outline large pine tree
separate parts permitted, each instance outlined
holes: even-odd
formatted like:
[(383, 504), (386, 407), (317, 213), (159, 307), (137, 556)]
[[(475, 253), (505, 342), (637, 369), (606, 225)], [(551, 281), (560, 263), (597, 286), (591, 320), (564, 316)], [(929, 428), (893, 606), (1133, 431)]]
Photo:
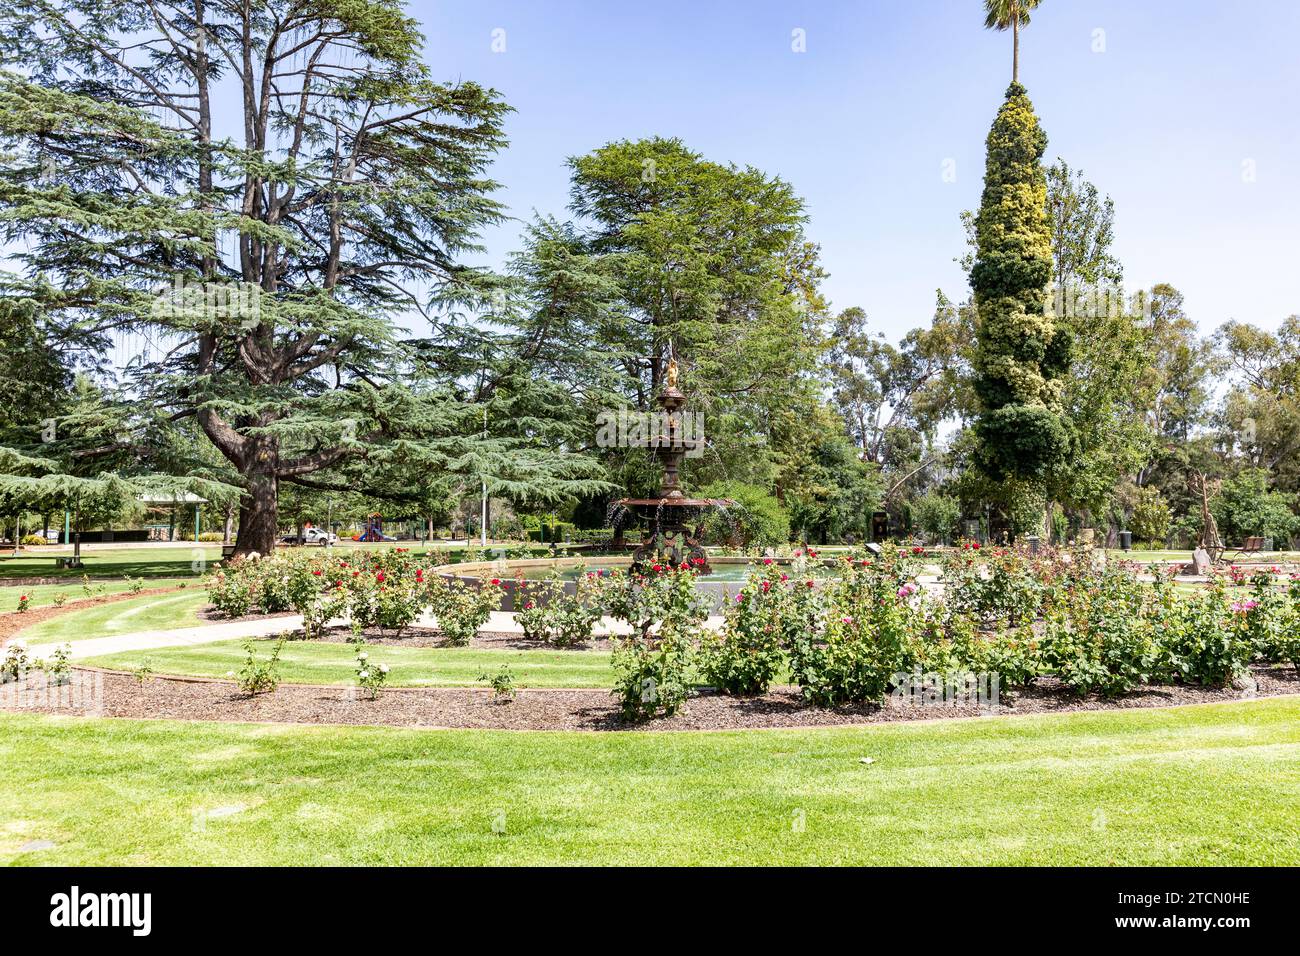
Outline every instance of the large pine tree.
[(22, 72), (0, 74), (0, 135), (9, 154), (0, 172), (0, 211), (22, 269), (5, 277), (0, 294), (53, 325), (85, 335), (145, 330), (163, 344), (164, 358), (138, 368), (131, 394), (141, 408), (165, 410), (168, 421), (192, 419), (232, 466), (243, 492), (237, 553), (267, 552), (275, 543), (280, 482), (355, 487), (356, 473), (448, 470), (513, 496), (552, 500), (595, 488), (591, 463), (546, 447), (535, 429), (483, 435), (483, 415), (462, 379), (431, 366), (407, 330), (413, 320), (441, 322), (440, 305), (482, 302), (487, 277), (458, 263), (482, 227), (503, 217), (484, 168), (504, 142), (500, 124), (508, 108), (495, 93), (470, 82), (436, 83), (421, 59), (422, 36), (396, 0), (15, 0), (0, 16), (0, 64)]
[(975, 429), (980, 444), (978, 460), (990, 478), (1020, 480), (1037, 486), (1069, 450), (1068, 432), (1061, 418), (1062, 374), (1070, 365), (1070, 337), (1045, 308), (1045, 294), (1052, 271), (1051, 236), (1045, 213), (1046, 183), (1041, 160), (1047, 141), (1023, 87), (1013, 82), (988, 136), (985, 185), (976, 222), (976, 255), (970, 278), (977, 310), (977, 341), (974, 355), (975, 391), (981, 406)]

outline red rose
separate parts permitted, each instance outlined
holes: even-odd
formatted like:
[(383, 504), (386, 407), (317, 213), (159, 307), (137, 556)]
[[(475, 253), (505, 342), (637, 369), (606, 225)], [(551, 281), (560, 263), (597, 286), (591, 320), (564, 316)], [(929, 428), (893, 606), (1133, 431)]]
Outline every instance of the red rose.
[(490, 583), (495, 586), (501, 584), (500, 578), (493, 578)]

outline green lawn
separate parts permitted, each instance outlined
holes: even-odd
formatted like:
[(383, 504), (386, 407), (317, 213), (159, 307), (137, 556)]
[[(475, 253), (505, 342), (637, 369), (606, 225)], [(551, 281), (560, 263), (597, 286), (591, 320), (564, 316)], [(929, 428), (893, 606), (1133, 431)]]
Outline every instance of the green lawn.
[[(0, 715), (0, 863), (72, 865), (226, 864), (230, 865), (381, 864), (1287, 864), (1300, 864), (1300, 699), (1278, 699), (1207, 707), (958, 721), (814, 731), (582, 734), (241, 725)], [(51, 849), (23, 852), (34, 841), (51, 841)]]
[[(594, 651), (490, 650), (471, 648), (424, 648), (371, 645), (366, 649), (374, 663), (387, 663), (391, 668), (389, 682), (392, 686), (475, 686), (480, 673), (497, 671), (502, 664), (509, 664), (519, 687), (610, 688), (614, 680), (607, 653)], [(247, 656), (240, 640), (201, 645), (119, 653), (88, 659), (85, 664), (134, 671), (147, 656), (154, 673), (222, 677), (232, 670), (238, 671)], [(355, 683), (355, 650), (347, 643), (286, 642), (281, 657), (280, 677), (287, 682), (349, 685)], [(270, 655), (272, 640), (258, 641), (259, 655)]]
[(194, 626), (204, 623), (198, 616), (198, 611), (209, 603), (206, 588), (195, 588), (168, 594), (143, 596), (91, 607), (34, 624), (22, 632), (22, 637), (34, 645), (112, 636), (150, 630)]
[(192, 544), (161, 548), (126, 548), (82, 551), (83, 569), (59, 569), (55, 558), (71, 556), (71, 549), (49, 550), (35, 548), (21, 552), (18, 557), (0, 557), (0, 579), (44, 577), (67, 578), (71, 582), (79, 582), (82, 576), (119, 578), (127, 576), (151, 578), (168, 577), (189, 577), (193, 580), (201, 571), (195, 570), (195, 561), (200, 559), (202, 568), (207, 568), (220, 559), (220, 545)]
[[(53, 605), (53, 598), (58, 594), (66, 594), (69, 609), (75, 606), (76, 602), (85, 598), (124, 593), (130, 589), (130, 583), (125, 580), (91, 582), (92, 594), (87, 595), (80, 580), (47, 585), (16, 586), (12, 585), (0, 587), (0, 613), (16, 610), (19, 597), (25, 594), (29, 599), (29, 607), (35, 608)], [(190, 576), (182, 578), (159, 579), (149, 578), (144, 583), (144, 587), (150, 589), (183, 585), (196, 586), (196, 578)]]

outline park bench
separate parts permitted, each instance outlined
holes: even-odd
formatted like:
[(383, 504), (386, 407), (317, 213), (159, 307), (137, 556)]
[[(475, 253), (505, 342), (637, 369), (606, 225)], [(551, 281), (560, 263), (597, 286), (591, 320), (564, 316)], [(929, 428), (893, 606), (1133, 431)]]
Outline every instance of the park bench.
[(1246, 538), (1244, 543), (1237, 551), (1237, 556), (1255, 553), (1259, 553), (1264, 548), (1265, 538), (1261, 536), (1252, 536)]

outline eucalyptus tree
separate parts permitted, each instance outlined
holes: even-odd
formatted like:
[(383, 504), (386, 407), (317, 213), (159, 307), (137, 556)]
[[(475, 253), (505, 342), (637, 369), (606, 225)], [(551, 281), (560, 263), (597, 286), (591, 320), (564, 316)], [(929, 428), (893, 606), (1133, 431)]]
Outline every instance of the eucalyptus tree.
[(466, 383), (437, 372), (410, 340), (408, 323), (429, 321), (434, 341), (464, 334), (445, 306), (453, 302), (473, 319), (492, 289), (492, 278), (460, 262), (477, 249), (477, 231), (504, 216), (484, 170), (504, 141), (502, 122), (508, 108), (499, 95), (472, 82), (438, 83), (421, 59), (422, 36), (395, 0), (17, 0), (0, 17), (0, 136), (8, 153), (0, 178), (4, 233), (19, 267), (4, 277), (1, 293), (46, 320), (94, 337), (125, 329), (148, 330), (164, 343), (164, 358), (139, 366), (133, 386), (139, 405), (193, 420), (232, 466), (242, 493), (237, 553), (264, 552), (275, 544), (279, 483), (332, 486), (367, 461), (370, 472), (413, 462), (419, 467), (467, 472), (500, 493), (552, 500), (581, 492), (595, 480), (591, 464), (520, 433), (486, 437)]

